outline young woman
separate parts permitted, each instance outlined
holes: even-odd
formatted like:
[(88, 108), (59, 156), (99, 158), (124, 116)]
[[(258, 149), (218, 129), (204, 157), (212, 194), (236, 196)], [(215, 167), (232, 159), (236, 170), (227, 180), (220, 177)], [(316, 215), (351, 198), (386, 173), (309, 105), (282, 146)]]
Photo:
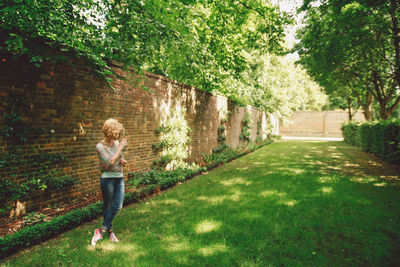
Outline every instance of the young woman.
[(127, 146), (127, 139), (123, 138), (120, 143), (118, 140), (122, 131), (124, 130), (123, 125), (114, 119), (109, 119), (104, 122), (103, 129), (104, 137), (102, 141), (95, 146), (100, 160), (99, 165), (101, 172), (101, 176), (100, 185), (104, 202), (103, 213), (104, 221), (100, 228), (96, 229), (92, 238), (91, 243), (94, 247), (98, 241), (103, 238), (103, 235), (108, 231), (109, 238), (111, 242), (120, 242), (112, 230), (112, 222), (117, 213), (122, 208), (124, 197), (124, 185), (123, 172), (122, 168), (126, 163), (122, 156), (122, 150)]

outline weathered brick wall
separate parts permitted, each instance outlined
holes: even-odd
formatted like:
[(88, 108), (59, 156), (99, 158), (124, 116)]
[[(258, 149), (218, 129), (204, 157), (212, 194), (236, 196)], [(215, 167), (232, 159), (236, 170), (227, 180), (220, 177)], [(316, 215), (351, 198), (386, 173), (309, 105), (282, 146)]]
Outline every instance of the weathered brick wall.
[[(128, 79), (115, 79), (113, 84), (115, 91), (89, 70), (83, 62), (76, 61), (73, 65), (62, 65), (46, 64), (39, 68), (23, 60), (14, 60), (6, 54), (2, 54), (0, 78), (0, 102), (5, 103), (10, 92), (17, 91), (21, 93), (28, 92), (31, 109), (24, 116), (23, 120), (36, 127), (44, 129), (44, 133), (24, 143), (25, 154), (32, 153), (31, 148), (36, 148), (40, 151), (65, 154), (71, 161), (55, 167), (80, 180), (81, 184), (71, 189), (34, 195), (26, 204), (29, 209), (34, 209), (41, 205), (59, 201), (65, 198), (72, 198), (76, 195), (99, 191), (99, 172), (97, 168), (98, 161), (95, 146), (103, 137), (101, 128), (104, 121), (111, 117), (118, 118), (124, 125), (130, 142), (123, 155), (129, 160), (124, 172), (147, 170), (159, 156), (152, 148), (153, 144), (159, 141), (159, 136), (155, 130), (160, 124), (161, 118), (172, 108), (178, 106), (186, 110), (185, 119), (190, 127), (189, 162), (200, 161), (202, 153), (210, 153), (218, 144), (217, 129), (224, 114), (227, 114), (227, 143), (234, 148), (242, 144), (239, 139), (241, 124), (246, 108), (240, 107), (220, 96), (216, 96), (158, 75), (148, 73), (139, 80), (131, 80), (132, 73), (127, 73), (117, 66), (113, 67), (117, 74)], [(247, 107), (253, 121), (251, 135), (253, 141), (257, 135), (257, 121), (261, 120), (262, 130), (266, 130), (267, 116), (256, 108)], [(0, 152), (7, 153), (14, 144), (0, 137)], [(1, 170), (2, 179), (10, 175), (10, 170)], [(0, 125), (3, 125), (4, 108), (3, 106)], [(29, 171), (25, 169), (21, 173)]]
[[(341, 125), (348, 122), (348, 115), (346, 111), (296, 111), (289, 119), (289, 123), (286, 125), (280, 125), (279, 130), (281, 135), (288, 136), (300, 136), (327, 137), (337, 137), (342, 138)], [(366, 121), (362, 113), (358, 112), (354, 115), (354, 121)]]

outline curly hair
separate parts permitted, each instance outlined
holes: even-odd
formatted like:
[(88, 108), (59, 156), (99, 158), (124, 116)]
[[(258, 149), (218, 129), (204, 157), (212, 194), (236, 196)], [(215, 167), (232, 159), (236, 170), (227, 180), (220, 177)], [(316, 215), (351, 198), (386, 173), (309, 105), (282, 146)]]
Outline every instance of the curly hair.
[(103, 125), (103, 132), (105, 137), (110, 137), (108, 138), (116, 139), (119, 137), (120, 133), (124, 131), (124, 126), (115, 119), (111, 118), (105, 121)]

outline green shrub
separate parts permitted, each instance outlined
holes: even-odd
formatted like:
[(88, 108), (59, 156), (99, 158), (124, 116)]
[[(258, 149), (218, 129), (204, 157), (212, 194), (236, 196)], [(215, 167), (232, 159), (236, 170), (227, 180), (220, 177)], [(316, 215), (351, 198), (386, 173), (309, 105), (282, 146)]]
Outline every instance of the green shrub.
[(342, 128), (344, 140), (350, 144), (360, 146), (363, 151), (374, 154), (375, 155), (390, 163), (400, 164), (400, 151), (399, 147), (400, 139), (400, 120), (384, 120), (379, 122), (369, 123), (364, 123), (360, 125), (352, 123), (343, 126)]
[(351, 123), (343, 124), (341, 129), (343, 134), (344, 140), (345, 142), (354, 146), (361, 146), (361, 141), (359, 127), (360, 129), (360, 125), (361, 124), (357, 123), (349, 122)]

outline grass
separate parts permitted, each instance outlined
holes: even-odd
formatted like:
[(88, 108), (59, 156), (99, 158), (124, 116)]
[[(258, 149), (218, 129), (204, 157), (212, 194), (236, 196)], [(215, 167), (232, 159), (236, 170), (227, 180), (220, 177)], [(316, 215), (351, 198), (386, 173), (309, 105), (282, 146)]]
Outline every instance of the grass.
[(95, 227), (101, 224), (100, 220), (86, 224), (59, 237), (24, 251), (4, 262), (0, 266), (302, 266), (391, 266), (400, 265), (400, 195), (396, 171), (373, 157), (341, 142), (289, 142), (281, 141), (268, 146), (164, 192), (152, 199), (127, 207), (115, 218), (114, 229), (122, 241), (118, 244), (113, 244), (106, 240), (99, 242), (95, 249), (88, 245)]

